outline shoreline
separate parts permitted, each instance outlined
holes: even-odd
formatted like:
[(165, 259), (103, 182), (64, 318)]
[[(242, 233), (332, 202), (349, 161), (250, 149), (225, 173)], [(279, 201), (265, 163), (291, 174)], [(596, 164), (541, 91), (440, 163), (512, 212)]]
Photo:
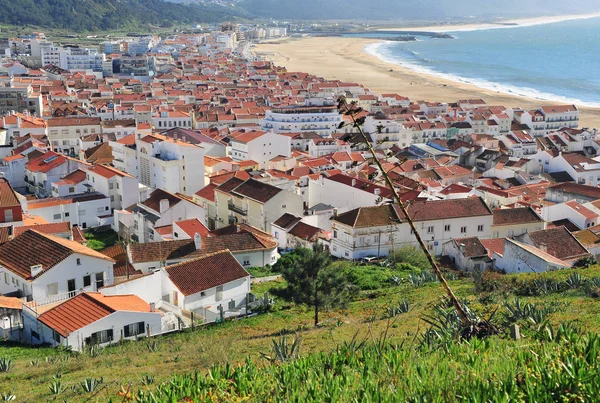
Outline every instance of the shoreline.
[(389, 31), (403, 31), (408, 30), (418, 32), (434, 32), (438, 33), (455, 32), (461, 32), (492, 29), (507, 29), (549, 24), (575, 20), (580, 20), (596, 18), (600, 18), (600, 12), (595, 13), (581, 14), (576, 14), (560, 16), (547, 16), (518, 19), (509, 19), (505, 20), (501, 19), (496, 22), (466, 23), (451, 24), (439, 24), (424, 26), (413, 26), (382, 28), (378, 29), (378, 31), (384, 30)]
[[(325, 37), (305, 37), (301, 38), (290, 38), (257, 44), (254, 52), (291, 71), (310, 73), (328, 79), (355, 82), (364, 86), (377, 93), (393, 93), (408, 97), (413, 101), (445, 102), (450, 103), (456, 102), (460, 99), (481, 98), (490, 106), (521, 107), (525, 109), (536, 109), (542, 105), (564, 104), (565, 102), (548, 101), (519, 95), (505, 93), (480, 87), (472, 83), (457, 81), (409, 68), (397, 63), (383, 60), (376, 56), (367, 52), (367, 47), (386, 42), (380, 40), (363, 38)], [(600, 128), (600, 108), (578, 105), (580, 112), (580, 127)], [(586, 18), (595, 18), (593, 15)]]

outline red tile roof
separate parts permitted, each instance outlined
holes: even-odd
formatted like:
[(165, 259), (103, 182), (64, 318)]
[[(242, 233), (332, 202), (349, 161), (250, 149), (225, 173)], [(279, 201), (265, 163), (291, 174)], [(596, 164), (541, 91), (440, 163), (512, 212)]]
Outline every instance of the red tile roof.
[(4, 208), (11, 207), (20, 206), (20, 203), (16, 195), (9, 182), (5, 178), (0, 178), (0, 208)]
[(186, 296), (191, 295), (250, 276), (246, 271), (229, 251), (225, 250), (205, 255), (196, 259), (187, 261), (179, 264), (168, 266), (165, 269), (170, 279), (177, 288)]
[[(73, 254), (77, 253), (114, 262), (114, 260), (76, 242), (41, 233), (33, 230), (27, 230), (26, 232), (1, 246), (0, 247), (0, 264), (12, 272), (24, 279), (31, 280), (35, 279)], [(42, 265), (42, 270), (37, 274), (31, 277), (31, 266)]]
[(202, 237), (208, 236), (209, 232), (208, 228), (203, 224), (196, 218), (184, 220), (173, 223), (176, 225), (189, 236), (192, 238), (196, 235), (194, 234), (197, 233)]
[(38, 318), (44, 324), (57, 332), (64, 337), (71, 333), (95, 322), (117, 311), (146, 312), (150, 312), (150, 305), (135, 295), (128, 295), (106, 296), (100, 293), (95, 293), (87, 292), (78, 295), (47, 311), (41, 314)]
[(70, 222), (62, 222), (58, 223), (41, 224), (28, 226), (14, 227), (14, 236), (16, 237), (20, 235), (28, 230), (34, 230), (46, 234), (52, 234), (50, 235), (61, 233), (71, 233), (71, 226)]

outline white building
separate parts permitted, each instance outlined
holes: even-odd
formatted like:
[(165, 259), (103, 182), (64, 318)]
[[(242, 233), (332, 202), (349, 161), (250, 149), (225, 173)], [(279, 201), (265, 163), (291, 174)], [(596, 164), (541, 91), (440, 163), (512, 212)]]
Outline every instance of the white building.
[(0, 294), (26, 297), (28, 301), (47, 302), (53, 298), (58, 298), (62, 295), (71, 296), (79, 289), (95, 291), (107, 284), (113, 284), (113, 270), (114, 260), (76, 242), (30, 230), (28, 230), (0, 247)]
[(210, 253), (195, 259), (164, 267), (163, 271), (166, 275), (162, 285), (162, 295), (168, 297), (168, 302), (189, 311), (197, 311), (210, 310), (215, 316), (220, 310), (229, 311), (244, 308), (247, 296), (250, 292), (250, 275), (228, 250)]
[(274, 108), (266, 112), (266, 116), (263, 120), (262, 125), (263, 130), (271, 130), (278, 133), (316, 132), (323, 137), (329, 137), (336, 132), (342, 121), (342, 116), (338, 111), (336, 106), (293, 106), (289, 107), (284, 107)]
[[(374, 207), (362, 207), (339, 215), (333, 219), (332, 226), (331, 254), (337, 257), (355, 260), (369, 255), (386, 256), (405, 245), (419, 246), (409, 226), (399, 207), (392, 205), (383, 205)], [(409, 205), (408, 211), (431, 253), (437, 256), (442, 254), (444, 244), (452, 239), (473, 237), (486, 238), (490, 236), (493, 219), (492, 213), (480, 197), (479, 198), (457, 199), (415, 202)]]
[(258, 163), (259, 167), (263, 169), (267, 167), (267, 163), (272, 159), (279, 156), (289, 157), (291, 153), (291, 137), (277, 134), (273, 132), (253, 131), (249, 132), (239, 135), (231, 139), (229, 156), (235, 161), (243, 161), (252, 160)]
[(130, 206), (138, 202), (138, 192), (139, 184), (137, 179), (131, 175), (125, 173), (107, 165), (93, 165), (87, 169), (87, 180), (88, 190), (92, 192), (98, 192), (110, 198), (111, 214), (115, 209), (119, 210)]
[[(204, 149), (200, 146), (157, 135), (149, 135), (136, 139), (137, 158), (140, 183), (154, 189), (160, 188), (172, 193), (180, 193), (192, 195), (204, 187)], [(133, 162), (124, 162), (123, 165), (130, 166)], [(119, 155), (124, 158), (128, 156), (124, 154)]]
[(105, 346), (123, 340), (135, 340), (140, 337), (151, 336), (162, 333), (161, 313), (155, 311), (151, 305), (134, 295), (120, 295), (108, 296), (95, 292), (84, 292), (36, 316), (31, 310), (24, 310), (24, 341), (33, 344), (49, 344), (55, 346), (59, 345), (71, 348), (75, 351), (82, 351), (85, 347), (98, 346)]

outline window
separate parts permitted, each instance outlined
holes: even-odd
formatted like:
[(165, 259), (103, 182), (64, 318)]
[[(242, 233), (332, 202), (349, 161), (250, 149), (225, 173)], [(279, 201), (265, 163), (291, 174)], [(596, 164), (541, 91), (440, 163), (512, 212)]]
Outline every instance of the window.
[(380, 241), (380, 237), (379, 235), (375, 235), (374, 238), (374, 242), (377, 243)]
[(110, 182), (112, 183), (109, 183), (109, 189), (113, 189), (114, 187), (114, 183)]
[(444, 230), (446, 232), (450, 232), (451, 226), (449, 225), (445, 225)]
[(434, 228), (433, 226), (429, 226), (428, 228), (427, 226), (427, 233), (431, 234), (432, 233), (434, 232)]
[(9, 280), (9, 276), (8, 273), (5, 272), (4, 275), (5, 282), (6, 284), (10, 284)]
[(69, 212), (65, 212), (64, 216), (65, 214), (65, 217), (69, 217), (70, 213), (69, 215)]
[(217, 286), (216, 289), (216, 298), (215, 296), (216, 301), (221, 301), (223, 297), (223, 286)]
[(60, 214), (55, 214), (53, 215), (53, 219), (57, 220), (61, 219), (61, 214), (59, 213)]
[(104, 273), (102, 272), (100, 272), (95, 274), (96, 285), (96, 289), (98, 289), (104, 286)]
[(248, 256), (244, 256), (243, 259), (243, 265), (245, 266), (249, 266), (250, 264), (250, 257)]
[(123, 333), (124, 337), (132, 337), (140, 334), (144, 334), (145, 330), (145, 322), (142, 321), (124, 326), (124, 328)]
[(83, 286), (86, 287), (92, 286), (91, 285), (91, 275), (87, 275), (83, 277)]
[(81, 264), (81, 259), (79, 258), (77, 258), (76, 261), (77, 266), (80, 266)]
[(32, 338), (34, 338), (38, 340), (40, 339), (40, 337), (38, 333), (36, 331), (32, 330), (31, 329), (31, 334)]
[(465, 233), (467, 232), (467, 228), (466, 226), (462, 226), (460, 231), (461, 233)]
[(283, 210), (284, 209), (287, 208), (287, 205), (282, 205)]
[(474, 266), (474, 270), (478, 271), (481, 270), (481, 263), (476, 263)]
[(106, 330), (105, 330), (93, 333), (91, 335), (89, 338), (86, 338), (86, 343), (89, 345), (103, 344), (109, 342), (113, 340), (113, 331), (112, 329), (108, 329)]
[(205, 297), (206, 295), (207, 294), (203, 291), (200, 292), (200, 297)]
[(335, 253), (337, 251), (337, 247), (335, 246), (334, 245), (332, 249)]
[(478, 232), (483, 232), (484, 230), (484, 225), (478, 225), (478, 229), (477, 227)]
[(60, 335), (57, 331), (53, 331), (53, 339), (55, 342), (60, 344), (61, 340), (61, 336)]
[(337, 230), (334, 230), (333, 233), (333, 238), (338, 238), (337, 235)]
[(347, 251), (345, 251), (345, 257), (349, 257), (349, 252)]
[(6, 209), (5, 211), (4, 209), (5, 222), (9, 222), (13, 221), (13, 211), (10, 209)]

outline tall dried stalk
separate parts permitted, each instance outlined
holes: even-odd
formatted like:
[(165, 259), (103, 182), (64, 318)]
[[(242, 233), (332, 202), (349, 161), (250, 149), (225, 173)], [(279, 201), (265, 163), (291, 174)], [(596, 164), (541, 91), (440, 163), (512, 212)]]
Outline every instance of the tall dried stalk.
[(356, 114), (363, 111), (353, 103), (349, 105), (344, 97), (340, 97), (338, 101), (338, 106), (341, 112), (352, 119), (352, 124), (359, 132), (363, 139), (365, 145), (373, 157), (393, 195), (394, 200), (402, 211), (408, 222), (421, 248), (425, 254), (433, 270), (458, 314), (465, 329), (472, 328), (476, 325), (467, 314), (465, 310), (447, 282), (438, 264), (430, 253), (414, 223), (408, 212), (406, 207), (400, 198), (388, 174), (377, 156), (373, 147), (362, 127), (363, 122), (356, 118)]

